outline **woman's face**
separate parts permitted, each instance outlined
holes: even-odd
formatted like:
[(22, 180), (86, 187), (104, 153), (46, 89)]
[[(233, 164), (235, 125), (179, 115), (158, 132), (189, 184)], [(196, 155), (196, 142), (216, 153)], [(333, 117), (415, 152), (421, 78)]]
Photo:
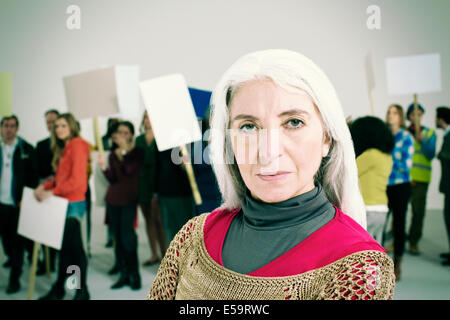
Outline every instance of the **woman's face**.
[(71, 131), (68, 123), (65, 118), (60, 118), (56, 120), (54, 124), (55, 128), (55, 133), (57, 138), (64, 141), (69, 139), (71, 135)]
[(320, 116), (311, 98), (306, 92), (299, 90), (295, 93), (285, 90), (269, 80), (257, 80), (246, 83), (238, 89), (231, 102), (230, 110), (230, 135), (234, 153), (242, 178), (254, 198), (268, 203), (283, 201), (314, 189), (314, 177), (321, 164), (322, 158), (328, 154), (330, 143), (324, 132)]
[(397, 109), (396, 107), (392, 106), (388, 109), (387, 118), (387, 123), (392, 126), (400, 126), (401, 118), (400, 114)]
[(127, 125), (119, 125), (119, 126), (113, 137), (113, 141), (116, 140), (116, 143), (120, 143), (121, 142), (120, 140), (127, 142), (125, 143), (129, 143), (132, 141), (133, 137), (133, 135)]

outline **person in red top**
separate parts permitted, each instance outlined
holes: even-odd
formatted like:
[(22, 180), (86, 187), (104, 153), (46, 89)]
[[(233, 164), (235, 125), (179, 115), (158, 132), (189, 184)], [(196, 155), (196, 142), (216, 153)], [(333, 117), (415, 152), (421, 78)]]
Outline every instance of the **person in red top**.
[(89, 300), (89, 294), (86, 280), (87, 274), (87, 259), (83, 247), (80, 225), (81, 220), (86, 210), (85, 196), (87, 188), (87, 168), (90, 150), (88, 143), (79, 137), (79, 128), (73, 114), (66, 113), (58, 116), (51, 134), (51, 146), (53, 153), (52, 165), (55, 171), (55, 176), (41, 184), (34, 193), (37, 200), (42, 201), (53, 195), (65, 198), (69, 201), (59, 261), (58, 277), (51, 290), (40, 300), (55, 300), (62, 299), (65, 293), (64, 286), (67, 275), (67, 266), (76, 264), (80, 269), (79, 289), (76, 293), (74, 300)]
[(134, 127), (132, 123), (128, 121), (122, 121), (118, 125), (113, 133), (113, 147), (108, 159), (109, 167), (106, 169), (106, 160), (103, 156), (99, 156), (99, 164), (110, 184), (105, 198), (110, 226), (115, 243), (115, 252), (120, 274), (118, 281), (110, 287), (113, 289), (118, 289), (128, 285), (134, 290), (139, 290), (141, 287), (141, 278), (139, 272), (137, 247), (138, 243), (134, 225), (136, 219), (139, 183), (144, 156), (144, 150), (136, 146), (133, 139), (134, 133)]

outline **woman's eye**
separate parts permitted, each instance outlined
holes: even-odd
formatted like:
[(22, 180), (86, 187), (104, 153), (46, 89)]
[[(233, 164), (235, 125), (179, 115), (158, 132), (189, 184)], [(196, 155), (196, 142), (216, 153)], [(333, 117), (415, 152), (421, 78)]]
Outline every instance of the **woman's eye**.
[(301, 127), (304, 123), (302, 120), (298, 119), (291, 119), (286, 122), (288, 128), (297, 128)]
[(253, 124), (245, 124), (241, 126), (240, 126), (239, 130), (242, 131), (247, 132), (251, 132), (255, 130), (256, 128), (257, 127)]

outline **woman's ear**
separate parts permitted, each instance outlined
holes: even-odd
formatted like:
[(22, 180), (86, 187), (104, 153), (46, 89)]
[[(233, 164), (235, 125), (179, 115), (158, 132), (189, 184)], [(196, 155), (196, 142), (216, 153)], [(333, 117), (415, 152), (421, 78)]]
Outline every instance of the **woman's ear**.
[(328, 154), (329, 153), (332, 140), (329, 134), (325, 132), (322, 146), (322, 158), (325, 158)]

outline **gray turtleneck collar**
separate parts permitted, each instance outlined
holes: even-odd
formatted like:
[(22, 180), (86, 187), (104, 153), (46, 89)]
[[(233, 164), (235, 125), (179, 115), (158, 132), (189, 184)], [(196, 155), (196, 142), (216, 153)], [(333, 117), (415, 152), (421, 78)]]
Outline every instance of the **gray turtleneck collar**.
[(244, 274), (257, 270), (296, 246), (314, 232), (332, 220), (335, 214), (335, 209), (328, 200), (320, 185), (308, 192), (284, 201), (276, 203), (266, 203), (253, 199), (248, 189), (242, 204), (242, 208), (232, 221), (227, 233), (223, 246), (222, 255), (222, 262), (226, 268)]

